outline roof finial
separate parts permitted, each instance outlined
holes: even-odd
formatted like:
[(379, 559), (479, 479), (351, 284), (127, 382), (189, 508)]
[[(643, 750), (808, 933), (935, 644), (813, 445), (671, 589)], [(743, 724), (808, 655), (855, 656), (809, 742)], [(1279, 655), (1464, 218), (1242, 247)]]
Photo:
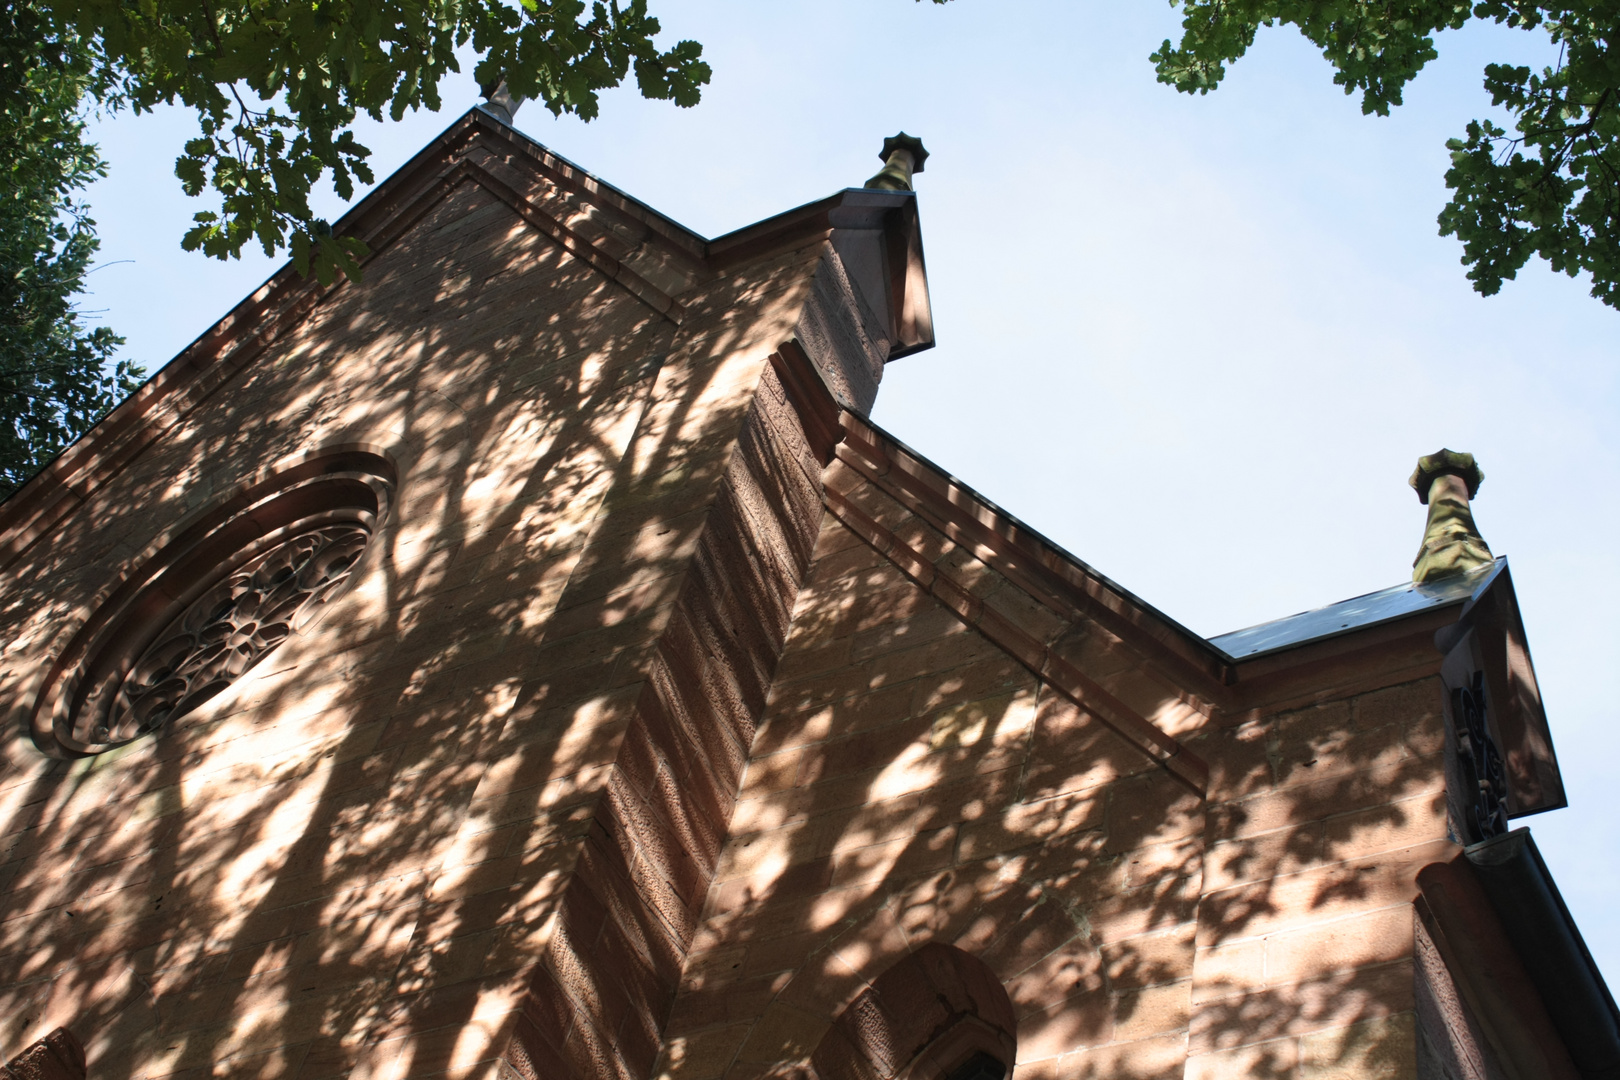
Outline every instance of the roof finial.
[(500, 77), (492, 84), (487, 84), (480, 89), (486, 100), (480, 107), (486, 112), (507, 124), (512, 126), (514, 115), (525, 99), (512, 94), (504, 77)]
[(1409, 482), (1429, 509), (1424, 540), (1414, 564), (1413, 581), (1420, 584), (1437, 579), (1467, 573), (1494, 561), (1472, 518), (1470, 500), (1476, 493), (1485, 476), (1472, 455), (1444, 449), (1421, 458)]
[(913, 190), (912, 181), (913, 175), (921, 173), (929, 153), (923, 146), (921, 140), (902, 132), (885, 140), (880, 157), (885, 163), (885, 167), (865, 183), (864, 188), (906, 191)]

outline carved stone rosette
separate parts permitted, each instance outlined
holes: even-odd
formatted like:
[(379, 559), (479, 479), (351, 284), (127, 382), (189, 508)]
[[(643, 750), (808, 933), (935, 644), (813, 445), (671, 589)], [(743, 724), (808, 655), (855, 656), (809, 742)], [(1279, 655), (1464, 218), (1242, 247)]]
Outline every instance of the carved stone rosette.
[(163, 729), (222, 693), (258, 662), (317, 618), (322, 609), (350, 583), (386, 510), (393, 470), (384, 459), (368, 453), (351, 452), (312, 462), (252, 488), (180, 533), (111, 594), (63, 652), (38, 700), (31, 724), (34, 744), (53, 756), (74, 757), (100, 753)]
[(293, 536), (233, 573), (196, 600), (179, 617), (162, 630), (116, 686), (107, 685), (114, 698), (105, 718), (93, 731), (96, 743), (117, 744), (157, 729), (217, 694), (313, 617), (318, 608), (343, 585), (370, 540), (370, 532), (360, 525), (337, 525)]

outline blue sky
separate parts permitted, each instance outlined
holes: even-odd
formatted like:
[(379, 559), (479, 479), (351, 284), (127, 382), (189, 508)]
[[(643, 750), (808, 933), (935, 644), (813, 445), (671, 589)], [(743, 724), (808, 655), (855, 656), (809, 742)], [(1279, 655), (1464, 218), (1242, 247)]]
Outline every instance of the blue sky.
[[(1169, 5), (1050, 0), (957, 0), (944, 7), (904, 0), (651, 0), (669, 36), (702, 40), (716, 77), (698, 109), (643, 102), (630, 90), (608, 94), (598, 121), (557, 120), (533, 103), (518, 113), (518, 126), (549, 147), (698, 231), (713, 236), (861, 181), (875, 171), (881, 138), (904, 127), (934, 153), (918, 183), (939, 347), (890, 366), (874, 419), (1066, 547), (1197, 632), (1212, 635), (1402, 582), (1409, 576), (1425, 515), (1405, 481), (1418, 455), (1446, 446), (1476, 453), (1488, 477), (1474, 508), (1492, 550), (1509, 556), (1572, 807), (1528, 821), (1611, 984), (1620, 986), (1620, 839), (1605, 810), (1606, 764), (1620, 758), (1620, 728), (1605, 689), (1620, 651), (1615, 477), (1620, 473), (1620, 314), (1589, 298), (1586, 284), (1533, 267), (1488, 300), (1469, 290), (1456, 241), (1437, 236), (1448, 138), (1489, 109), (1479, 76), (1487, 61), (1543, 62), (1547, 48), (1529, 35), (1485, 28), (1444, 35), (1441, 54), (1391, 118), (1365, 117), (1293, 30), (1267, 30), (1217, 94), (1190, 98), (1155, 83), (1147, 55), (1178, 28)], [(171, 164), (192, 127), (186, 116), (167, 113), (97, 126), (114, 172), (91, 193), (104, 256), (86, 303), (129, 340), (125, 355), (155, 369), (268, 275), (277, 264), (257, 256), (223, 264), (180, 252), (177, 240), (201, 204), (180, 195)], [(384, 177), (477, 98), (465, 74), (445, 86), (446, 111), (360, 132)]]

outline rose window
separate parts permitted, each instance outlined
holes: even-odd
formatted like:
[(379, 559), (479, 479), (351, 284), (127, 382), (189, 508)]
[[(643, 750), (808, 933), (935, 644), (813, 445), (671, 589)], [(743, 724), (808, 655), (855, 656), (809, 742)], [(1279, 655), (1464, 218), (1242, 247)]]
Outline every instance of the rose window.
[(252, 490), (185, 531), (112, 594), (64, 652), (37, 703), (32, 726), (35, 743), (48, 753), (68, 757), (99, 753), (166, 728), (220, 694), (295, 633), (305, 630), (352, 580), (384, 511), (392, 487), (390, 466), (375, 455), (353, 452), (313, 461)]
[(192, 602), (183, 614), (162, 630), (122, 680), (107, 719), (95, 730), (96, 742), (122, 742), (158, 728), (171, 717), (183, 714), (218, 693), (306, 622), (325, 599), (340, 588), (369, 541), (369, 532), (358, 526), (335, 526), (296, 536), (258, 557)]

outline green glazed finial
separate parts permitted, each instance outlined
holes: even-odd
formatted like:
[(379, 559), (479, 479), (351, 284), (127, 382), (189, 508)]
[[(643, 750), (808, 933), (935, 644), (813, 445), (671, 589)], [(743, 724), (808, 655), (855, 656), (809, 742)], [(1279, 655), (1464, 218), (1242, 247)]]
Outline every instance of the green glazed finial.
[(920, 140), (903, 132), (885, 140), (880, 157), (885, 163), (885, 167), (865, 183), (864, 188), (907, 191), (913, 190), (912, 183), (913, 175), (924, 171), (924, 164), (929, 154)]
[(1409, 483), (1417, 492), (1421, 503), (1428, 505), (1430, 498), (1430, 488), (1434, 479), (1442, 475), (1454, 475), (1463, 479), (1467, 487), (1468, 498), (1474, 498), (1485, 476), (1472, 454), (1452, 451), (1443, 448), (1437, 452), (1420, 458)]
[(1469, 502), (1475, 495), (1485, 476), (1472, 455), (1444, 449), (1422, 457), (1409, 481), (1422, 503), (1430, 506), (1423, 543), (1414, 564), (1413, 581), (1419, 584), (1446, 577), (1467, 573), (1493, 562), (1493, 556), (1474, 523)]

